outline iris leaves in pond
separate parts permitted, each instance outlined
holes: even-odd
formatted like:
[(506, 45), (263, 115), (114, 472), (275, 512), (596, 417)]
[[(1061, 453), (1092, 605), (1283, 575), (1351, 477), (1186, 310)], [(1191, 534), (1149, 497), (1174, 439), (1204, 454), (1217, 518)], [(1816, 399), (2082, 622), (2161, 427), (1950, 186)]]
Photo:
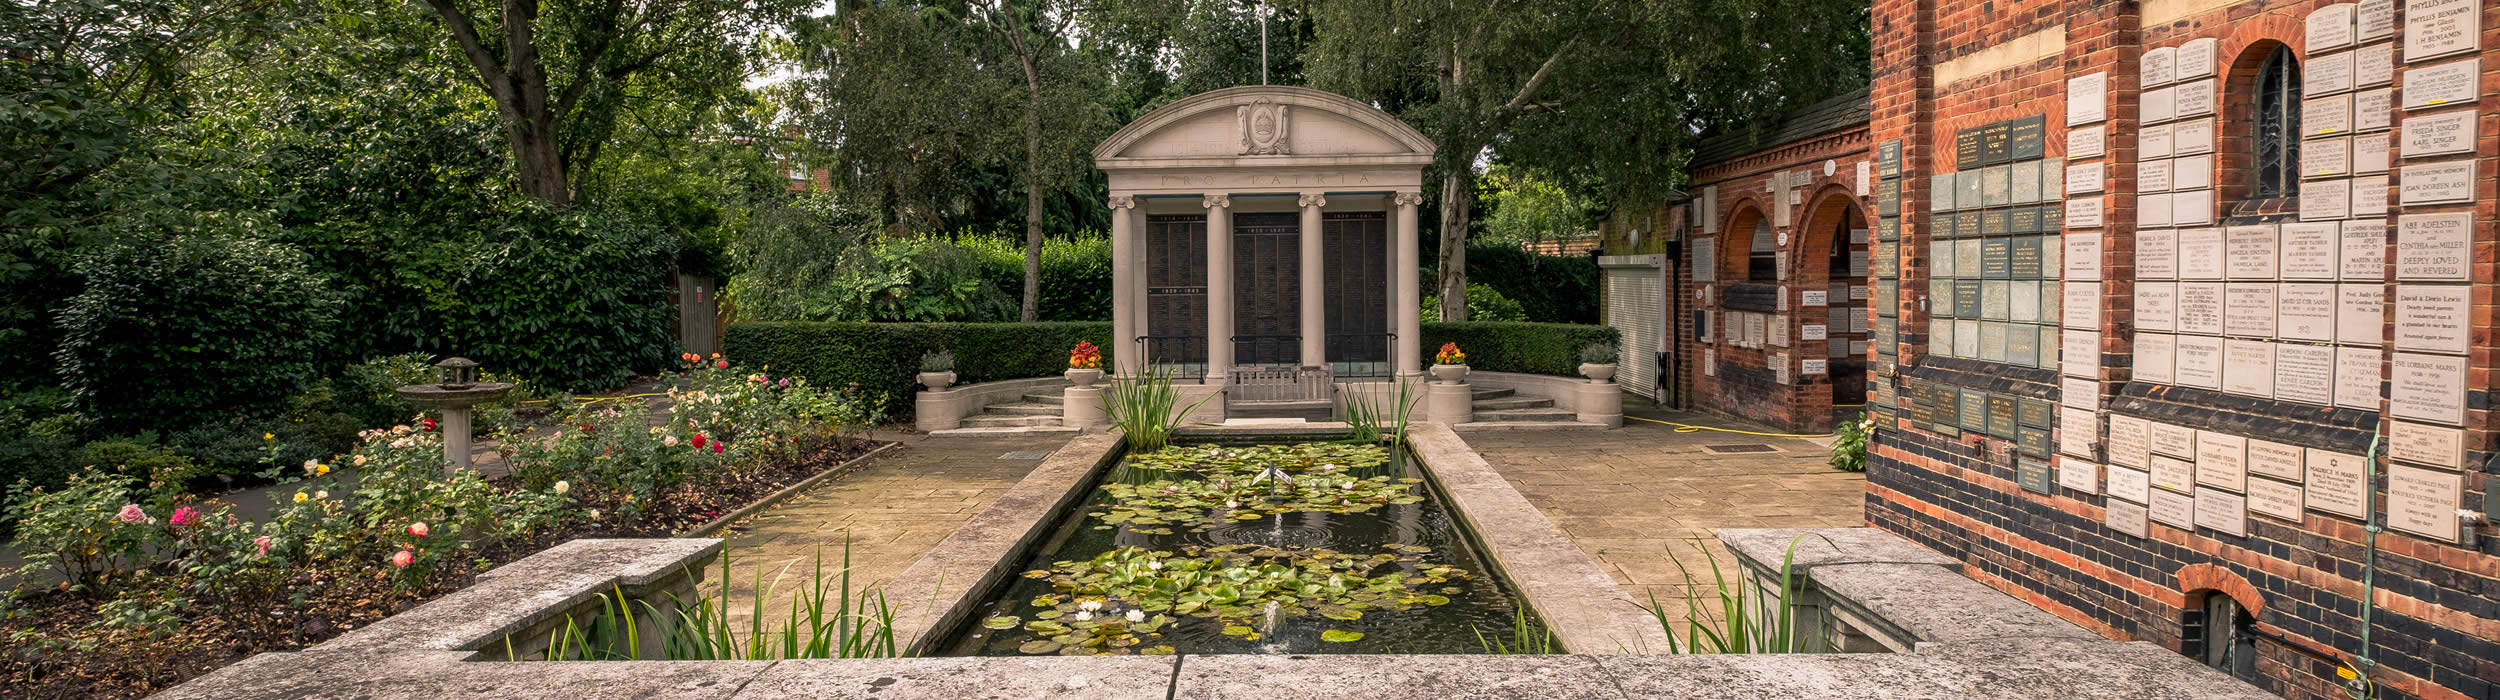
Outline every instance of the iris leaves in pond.
[[(1390, 460), (1387, 450), (1377, 445), (1314, 444), (1286, 446), (1226, 447), (1172, 447), (1126, 458), (1122, 479), (1104, 486), (1110, 503), (1087, 514), (1102, 523), (1095, 528), (1122, 526), (1143, 534), (1172, 534), (1172, 525), (1200, 528), (1225, 520), (1255, 520), (1268, 515), (1300, 512), (1365, 513), (1386, 505), (1419, 503), (1425, 498), (1412, 487), (1421, 479), (1391, 477), (1375, 473)], [(1286, 476), (1274, 482), (1261, 480), (1272, 468)]]
[[(1298, 550), (1252, 545), (1227, 545), (1209, 548), (1185, 547), (1176, 552), (1130, 547), (1118, 548), (1086, 561), (1056, 561), (1052, 569), (1024, 572), (1027, 578), (1046, 580), (1058, 592), (1030, 600), (1031, 607), (1043, 608), (1022, 629), (1039, 640), (1018, 647), (1026, 653), (1076, 655), (1146, 653), (1158, 647), (1136, 648), (1159, 638), (1165, 627), (1176, 624), (1217, 624), (1224, 635), (1251, 641), (1262, 635), (1252, 623), (1273, 608), (1282, 617), (1317, 615), (1340, 620), (1358, 620), (1368, 611), (1396, 611), (1448, 603), (1446, 596), (1422, 592), (1470, 576), (1458, 568), (1424, 563), (1405, 547), (1387, 546), (1382, 553), (1364, 554), (1321, 549)], [(1347, 636), (1326, 641), (1354, 641), (1360, 634), (1329, 632)], [(1018, 617), (1003, 616), (985, 621), (985, 625)]]

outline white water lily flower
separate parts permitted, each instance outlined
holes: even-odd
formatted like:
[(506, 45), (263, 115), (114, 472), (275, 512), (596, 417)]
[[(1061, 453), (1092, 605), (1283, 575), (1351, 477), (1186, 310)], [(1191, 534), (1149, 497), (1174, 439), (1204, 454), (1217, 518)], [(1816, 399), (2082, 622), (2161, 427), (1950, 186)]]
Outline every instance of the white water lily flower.
[(1102, 608), (1102, 603), (1098, 601), (1088, 600), (1079, 604), (1080, 609), (1087, 612), (1097, 611)]
[(1091, 612), (1083, 611), (1079, 611), (1072, 616), (1072, 619), (1076, 621), (1086, 621), (1091, 620), (1093, 616)]
[(1231, 500), (1227, 500), (1224, 506), (1228, 509), (1238, 509), (1239, 505), (1237, 501)]
[(1143, 623), (1146, 619), (1146, 614), (1141, 610), (1131, 609), (1125, 616), (1128, 622), (1133, 623)]
[(1349, 481), (1340, 483), (1341, 490), (1352, 490), (1356, 487), (1354, 482)]

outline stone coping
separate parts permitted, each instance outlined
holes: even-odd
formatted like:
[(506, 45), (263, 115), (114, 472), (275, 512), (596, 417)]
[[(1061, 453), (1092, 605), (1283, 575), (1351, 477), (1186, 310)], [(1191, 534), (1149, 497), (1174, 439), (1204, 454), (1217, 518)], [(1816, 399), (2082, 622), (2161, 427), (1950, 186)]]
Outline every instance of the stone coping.
[(576, 539), (480, 574), (473, 585), (312, 647), (311, 651), (391, 650), (398, 651), (475, 651), (498, 645), (508, 636), (580, 608), (616, 588), (631, 597), (653, 582), (684, 573), (696, 572), (719, 556), (724, 544), (721, 539), (673, 539)]
[(1863, 528), (1729, 529), (1720, 531), (1720, 538), (1738, 558), (1742, 570), (1775, 588), (1781, 562), (1793, 552), (1793, 594), (1822, 602), (1832, 614), (1867, 633), (1884, 646), (1898, 652), (1985, 648), (2013, 640), (2064, 640), (2108, 643), (2099, 635), (1961, 574), (1961, 563), (1881, 529)]
[(979, 607), (988, 591), (1019, 570), (1031, 545), (1049, 533), (1063, 509), (1087, 494), (1089, 485), (1124, 452), (1120, 435), (1096, 434), (1072, 437), (1009, 490), (880, 589), (895, 609), (894, 633), (897, 647), (924, 654), (929, 646)]
[(1364, 696), (1381, 700), (1537, 697), (1582, 698), (2125, 698), (2265, 699), (2274, 697), (2146, 642), (2027, 641), (1932, 654), (1700, 655), (1689, 656), (1247, 655), (1152, 657), (979, 657), (738, 662), (462, 662), (462, 654), (439, 652), (344, 653), (315, 651), (261, 654), (158, 695), (172, 700), (349, 697), (378, 699), (466, 697), (525, 698), (859, 698), (963, 700), (978, 698), (1164, 699), (1213, 700)]

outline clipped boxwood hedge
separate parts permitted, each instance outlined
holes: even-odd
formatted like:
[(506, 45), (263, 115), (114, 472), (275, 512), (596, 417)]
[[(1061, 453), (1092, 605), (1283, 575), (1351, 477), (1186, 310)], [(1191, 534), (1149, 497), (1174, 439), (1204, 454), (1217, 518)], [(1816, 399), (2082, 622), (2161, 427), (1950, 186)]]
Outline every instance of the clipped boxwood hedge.
[[(975, 323), (757, 322), (735, 323), (725, 330), (723, 353), (741, 365), (770, 371), (771, 376), (797, 376), (819, 386), (840, 387), (855, 382), (863, 390), (887, 393), (893, 416), (909, 416), (920, 356), (937, 349), (954, 351), (959, 384), (1060, 375), (1066, 368), (1068, 352), (1081, 340), (1103, 347), (1107, 367), (1118, 346), (1110, 342), (1110, 322)], [(1424, 323), (1424, 363), (1443, 343), (1456, 342), (1469, 356), (1469, 365), (1476, 370), (1577, 377), (1578, 349), (1591, 342), (1619, 342), (1617, 330), (1604, 326), (1519, 322)]]
[(1606, 326), (1526, 322), (1423, 322), (1422, 361), (1429, 366), (1442, 344), (1455, 342), (1467, 356), (1467, 363), (1472, 370), (1570, 377), (1579, 375), (1579, 349), (1587, 344), (1599, 342), (1619, 344), (1619, 330)]
[(1116, 348), (1110, 343), (1111, 323), (1107, 322), (976, 323), (752, 322), (731, 324), (724, 332), (723, 353), (738, 364), (759, 369), (769, 366), (771, 375), (800, 377), (818, 386), (839, 387), (855, 382), (863, 390), (889, 394), (893, 416), (908, 416), (920, 358), (930, 351), (951, 350), (955, 356), (959, 384), (1059, 375), (1067, 369), (1068, 354), (1079, 341), (1089, 341), (1104, 349), (1106, 364)]

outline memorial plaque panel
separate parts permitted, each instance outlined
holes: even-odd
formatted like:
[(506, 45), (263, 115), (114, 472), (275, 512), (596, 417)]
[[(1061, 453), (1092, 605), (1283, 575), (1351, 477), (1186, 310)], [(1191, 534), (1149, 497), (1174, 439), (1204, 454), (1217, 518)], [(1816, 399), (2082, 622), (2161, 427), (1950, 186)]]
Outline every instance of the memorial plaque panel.
[(2173, 127), (2169, 125), (2143, 126), (2138, 133), (2138, 159), (2158, 159), (2167, 158), (2173, 155)]
[(2196, 462), (2156, 453), (2150, 456), (2150, 468), (2151, 482), (2153, 486), (2180, 492), (2186, 492), (2193, 488), (2196, 476)]
[(2389, 207), (2389, 176), (2383, 174), (2360, 176), (2348, 180), (2351, 184), (2350, 208), (2352, 216), (2371, 218), (2383, 221)]
[(1970, 389), (1959, 389), (1960, 399), (1957, 403), (1960, 409), (1957, 423), (1959, 427), (1967, 431), (1980, 432), (1984, 433), (1988, 427), (1987, 392)]
[(2275, 336), (2275, 322), (2278, 314), (2275, 283), (2235, 282), (2226, 285), (2225, 331), (2227, 335), (2264, 338)]
[(2402, 123), (2401, 156), (2408, 159), (2422, 157), (2468, 153), (2474, 150), (2474, 123), (2476, 115), (2472, 109), (2405, 118)]
[(1980, 325), (1978, 359), (1991, 362), (2008, 362), (2008, 349), (2006, 324), (1995, 322), (1985, 322)]
[(2099, 197), (2067, 199), (2064, 204), (2064, 226), (2069, 229), (2089, 229), (2098, 228), (2103, 225), (2104, 198)]
[[(2352, 96), (2347, 94), (2313, 98), (2305, 100), (2302, 107), (2301, 126), (2307, 138), (2340, 135), (2352, 130)], [(2302, 145), (2304, 161), (2308, 156), (2309, 144)]]
[[(2333, 280), (2337, 278), (2341, 222), (2325, 222), (2321, 223), (2291, 223), (2281, 225), (2277, 231), (2280, 242), (2278, 274), (2282, 280)], [(2237, 258), (2242, 252), (2236, 248), (2241, 240), (2235, 236), (2231, 241), (2233, 248), (2233, 279), (2239, 279)]]
[(2302, 521), (2302, 489), (2299, 485), (2259, 478), (2249, 480), (2247, 499), (2248, 510), (2253, 513), (2296, 523)]
[(2337, 317), (2337, 285), (2325, 283), (2296, 284), (2286, 283), (2277, 288), (2277, 314), (2276, 331), (2278, 336), (2287, 339), (2325, 342), (2334, 340)]
[(2065, 195), (2092, 194), (2103, 192), (2106, 164), (2099, 162), (2068, 164), (2065, 173)]
[[(2136, 329), (2168, 332), (2178, 330), (2179, 291), (2177, 283), (2161, 282), (2138, 282), (2132, 299)], [(2070, 308), (2074, 302), (2069, 301)]]
[(2305, 49), (2311, 52), (2322, 52), (2352, 45), (2355, 40), (2355, 5), (2348, 3), (2329, 4), (2311, 13), (2305, 17)]
[(2457, 428), (2426, 425), (2401, 421), (2391, 421), (2388, 436), (2389, 455), (2396, 459), (2453, 470), (2461, 469), (2464, 460), (2465, 444), (2465, 432)]
[[(2474, 198), (2474, 160), (2461, 160), (2451, 162), (2404, 166), (2403, 184), (2398, 190), (2398, 198), (2406, 206), (2421, 204), (2442, 204), (2470, 201)], [(2308, 210), (2308, 205), (2302, 204), (2301, 209)]]
[[(2079, 329), (2098, 329), (2100, 325), (2099, 289), (2097, 283), (2077, 282), (2062, 284), (2063, 303), (2059, 304), (2063, 312), (2059, 321), (2064, 327)], [(2044, 294), (2043, 299), (2054, 298)], [(2059, 285), (2052, 281), (2050, 285)]]
[(2365, 474), (2366, 463), (2363, 457), (2310, 448), (2307, 457), (2308, 477), (2304, 485), (2305, 502), (2308, 509), (2352, 518), (2361, 518), (2366, 513), (2369, 486)]
[(1900, 219), (1896, 217), (1886, 217), (1877, 219), (1876, 232), (1877, 241), (1897, 241), (1899, 237)]
[(2176, 337), (2171, 334), (2139, 332), (2135, 335), (2133, 380), (2161, 384), (2175, 383)]
[(2140, 63), (2139, 79), (2142, 86), (2149, 87), (2167, 84), (2175, 80), (2177, 51), (2176, 47), (2163, 47), (2146, 51), (2139, 59)]
[(2394, 112), (2393, 91), (2387, 87), (2356, 92), (2353, 97), (2353, 130), (2363, 132), (2387, 129), (2391, 126)]
[(1996, 164), (2010, 161), (2010, 145), (2012, 121), (1993, 123), (1980, 127), (1980, 159), (1983, 164)]
[(2334, 137), (2309, 140), (2302, 143), (2300, 157), (2300, 174), (2303, 179), (2315, 179), (2323, 177), (2350, 175), (2350, 137)]
[[(2164, 192), (2171, 189), (2171, 161), (2167, 159), (2149, 159), (2138, 162), (2136, 183), (2138, 193)], [(2151, 207), (2139, 207), (2140, 212)], [(2161, 207), (2166, 213), (2168, 207)]]
[(1981, 316), (1984, 302), (1981, 283), (1977, 280), (1956, 280), (1953, 293), (1954, 316), (1958, 318), (1975, 319)]
[[(2171, 184), (2173, 190), (2199, 190), (2211, 187), (2213, 183), (2212, 176), (2213, 155), (2209, 154), (2179, 156), (2172, 160)], [(2210, 204), (2210, 194), (2206, 194), (2207, 204)]]
[(2054, 426), (2058, 407), (2055, 402), (2039, 399), (2021, 398), (2018, 405), (2018, 421), (2021, 425), (2040, 428), (2049, 428)]
[(2165, 280), (2177, 278), (2179, 272), (2178, 243), (2178, 233), (2175, 229), (2156, 228), (2138, 230), (2136, 238), (2135, 263), (2137, 280)]
[(2387, 525), (2394, 529), (2452, 543), (2459, 541), (2460, 521), (2456, 514), (2462, 507), (2463, 480), (2461, 474), (2440, 472), (2403, 465), (2391, 465), (2388, 474), (2388, 502)]
[(2261, 340), (2232, 339), (2225, 342), (2224, 392), (2260, 398), (2272, 398), (2275, 372), (2274, 344)]
[(2045, 239), (2037, 237), (2012, 238), (2008, 244), (2008, 274), (2014, 279), (2038, 279), (2044, 276), (2045, 271), (2043, 268)]
[(1991, 435), (2010, 438), (2014, 436), (2019, 425), (2019, 398), (2011, 395), (2003, 394), (1987, 394), (1986, 398), (1987, 420), (1987, 432)]
[(2241, 495), (2209, 487), (2201, 487), (2196, 490), (2194, 514), (2200, 527), (2237, 536), (2246, 536), (2247, 512), (2246, 499)]
[(2384, 287), (2375, 283), (2337, 285), (2337, 322), (2336, 341), (2341, 343), (2376, 345), (2382, 338)]
[(2382, 280), (2385, 273), (2386, 239), (2386, 224), (2384, 219), (2346, 220), (2340, 224), (2341, 250), (2339, 257), (2340, 278), (2346, 281), (2360, 282)]
[(2152, 192), (2138, 195), (2135, 223), (2140, 228), (2157, 228), (2171, 225), (2173, 213), (2172, 196), (2167, 193)]
[(2100, 367), (2099, 336), (2095, 330), (2064, 330), (2061, 335), (2062, 372), (2067, 375), (2085, 377), (2098, 377)]
[(2009, 166), (2010, 177), (2008, 202), (2017, 205), (2035, 204), (2045, 199), (2041, 187), (2040, 169), (2046, 165), (2045, 161), (2032, 160), (2017, 162)]
[(2096, 281), (2100, 279), (2102, 255), (2102, 235), (2096, 232), (2076, 232), (2063, 235), (2063, 251), (2060, 257), (2064, 264), (2063, 279), (2074, 281)]
[[(2060, 389), (2060, 404), (2069, 410), (2091, 411), (2099, 408), (2099, 384), (2091, 378), (2070, 377), (2061, 378)], [(2066, 425), (2065, 419), (2061, 418), (2061, 426)]]
[(2477, 80), (2480, 66), (2478, 59), (2468, 59), (2454, 62), (2403, 71), (2403, 83), (2399, 86), (2403, 109), (2410, 111), (2454, 104), (2469, 104), (2475, 100)]
[[(2252, 476), (2265, 476), (2297, 483), (2304, 479), (2305, 449), (2297, 446), (2252, 439), (2247, 442), (2248, 470)], [(2251, 481), (2251, 491), (2255, 490), (2255, 482)]]
[(2091, 409), (2077, 408), (2070, 405), (2062, 409), (2059, 415), (2058, 442), (2060, 454), (2087, 459), (2093, 459), (2093, 450), (2098, 438), (2098, 414)]
[(1903, 152), (1903, 143), (1898, 140), (1890, 140), (1883, 143), (1878, 150), (1876, 160), (1878, 176), (1885, 178), (1893, 178), (1901, 175), (1901, 171)]
[(2182, 530), (2193, 531), (2195, 499), (2190, 495), (2160, 490), (2151, 493), (2151, 502), (2148, 509), (2152, 521), (2175, 527)]
[(2275, 377), (2273, 381), (2274, 398), (2323, 406), (2332, 405), (2335, 375), (2335, 348), (2328, 346), (2277, 343), (2273, 345), (2275, 368)]
[(2226, 241), (2226, 276), (2232, 280), (2272, 280), (2277, 278), (2280, 233), (2277, 225), (2267, 224), (2227, 227), (2225, 231)]
[(2180, 279), (2193, 280), (2219, 280), (2225, 276), (2226, 262), (2224, 228), (2190, 228), (2178, 230), (2177, 235), (2178, 275)]
[(2214, 114), (2217, 86), (2216, 81), (2209, 79), (2185, 82), (2174, 87), (2176, 109), (2174, 114), (2180, 118), (2206, 116)]
[[(2052, 204), (2037, 208), (2041, 218), (2041, 231), (2047, 233), (2058, 233), (2064, 229), (2064, 206), (2057, 204)], [(2044, 177), (2051, 179), (2043, 183), (2044, 191), (2052, 191), (2056, 188), (2051, 186), (2058, 175), (2062, 173), (2061, 168), (2044, 168)]]
[(2107, 87), (2107, 72), (2100, 72), (2068, 79), (2065, 100), (2067, 108), (2066, 123), (2070, 127), (2101, 122), (2106, 119)]
[(2144, 505), (2121, 501), (2111, 501), (2105, 509), (2104, 524), (2113, 531), (2141, 538), (2149, 536), (2149, 511)]
[(1955, 209), (1957, 193), (1959, 189), (1956, 173), (1944, 173), (1931, 176), (1930, 197), (1930, 213), (1950, 212)]
[(2004, 238), (1990, 238), (1981, 242), (1980, 269), (1980, 277), (1988, 279), (2008, 279), (2012, 277), (2012, 240)]
[(2225, 328), (2225, 285), (2221, 283), (2182, 282), (2177, 284), (2176, 321), (2175, 330), (2182, 333), (2211, 334), (2222, 334)]
[(1956, 169), (1968, 173), (1981, 165), (1980, 129), (1976, 128), (1959, 130), (1955, 136), (1954, 147)]
[(2023, 426), (2019, 428), (2016, 441), (2019, 451), (2023, 454), (2044, 458), (2053, 457), (2055, 450), (2052, 429)]
[(2222, 388), (2223, 376), (2223, 341), (2218, 337), (2184, 335), (2175, 337), (2174, 383), (2179, 385), (2218, 390)]
[(2086, 128), (2072, 129), (2067, 132), (2066, 158), (2083, 158), (2103, 156), (2106, 151), (2106, 126), (2093, 126)]
[(2302, 69), (2303, 95), (2320, 95), (2348, 91), (2354, 88), (2354, 63), (2352, 53), (2339, 53), (2320, 56), (2311, 56)]
[(1977, 170), (1966, 170), (1955, 180), (1958, 190), (1956, 194), (1956, 209), (1961, 210), (1973, 210), (1984, 206), (1988, 178), (1985, 173)]
[(2009, 158), (2017, 161), (2042, 158), (2045, 152), (2045, 117), (2039, 114), (2010, 121)]
[(2195, 455), (2195, 442), (2198, 434), (2195, 429), (2159, 422), (2148, 422), (2151, 439), (2151, 451), (2156, 454), (2165, 454), (2184, 459), (2193, 459)]
[(2141, 91), (2140, 100), (2140, 121), (2147, 123), (2157, 123), (2170, 121), (2177, 116), (2176, 105), (2177, 87), (2166, 87)]
[(2434, 214), (2406, 214), (2398, 218), (2396, 276), (2400, 281), (2470, 281), (2472, 258), (2472, 214), (2468, 212)]
[(2407, 0), (2405, 8), (2405, 60), (2411, 62), (2451, 54), (2475, 50), (2478, 46), (2480, 26), (2478, 14), (2481, 10), (2476, 0)]
[(2056, 467), (2057, 483), (2062, 487), (2089, 494), (2100, 494), (2100, 481), (2099, 466), (2087, 461), (2064, 459)]
[(2394, 32), (2394, 0), (2362, 0), (2358, 5), (2356, 22), (2357, 26), (2356, 40), (2363, 42), (2374, 41), (2390, 37)]
[(2108, 468), (2105, 492), (2114, 499), (2111, 503), (2129, 502), (2142, 503), (2148, 500), (2151, 480), (2147, 471), (2113, 465)]
[(2471, 289), (2463, 285), (2399, 284), (2396, 289), (2395, 330), (2395, 346), (2397, 350), (2460, 354), (2465, 354), (2469, 348), (2472, 319)]
[(2212, 431), (2198, 431), (2195, 479), (2198, 484), (2236, 491), (2244, 490), (2246, 475), (2246, 438)]
[(2218, 40), (2210, 38), (2201, 38), (2184, 42), (2179, 46), (2176, 61), (2176, 78), (2182, 80), (2213, 76), (2216, 70), (2216, 55)]
[(2394, 47), (2388, 43), (2361, 47), (2354, 52), (2355, 76), (2354, 80), (2356, 87), (2371, 87), (2391, 84), (2394, 76), (2395, 60)]
[(2215, 131), (2215, 121), (2210, 118), (2185, 121), (2172, 125), (2172, 149), (2175, 156), (2212, 153), (2214, 147)]
[(2314, 181), (2304, 184), (2299, 206), (2299, 218), (2305, 222), (2333, 221), (2345, 218), (2350, 215), (2350, 181), (2339, 179)]
[[(2011, 282), (2011, 309), (2010, 320), (2021, 323), (2037, 323), (2043, 321), (2040, 305), (2042, 296), (2040, 286), (2042, 282), (2035, 280), (2018, 280)], [(2027, 365), (2029, 360), (2023, 360)]]
[(2037, 207), (2020, 207), (2011, 210), (2007, 215), (2008, 219), (2007, 227), (2010, 233), (2023, 234), (2041, 233), (2046, 232), (2041, 217), (2041, 209)]
[(1988, 207), (1998, 207), (2010, 204), (2011, 186), (2011, 165), (2000, 164), (1986, 168), (1981, 172), (1982, 192), (1982, 205)]
[(1981, 277), (1981, 271), (1984, 267), (1983, 244), (1980, 240), (1957, 240), (1955, 244), (1955, 264), (1954, 268), (1956, 277), (1975, 279)]
[(2018, 484), (2024, 489), (2035, 493), (2054, 494), (2055, 490), (2056, 480), (2053, 468), (2046, 462), (2025, 457), (2018, 459), (2017, 470)]
[(2375, 348), (2353, 347), (2337, 347), (2336, 352), (2335, 406), (2373, 411), (2379, 410), (2382, 368), (2381, 351)]
[(2440, 356), (2398, 352), (2390, 358), (2389, 414), (2397, 417), (2451, 425), (2462, 425), (2466, 391), (2466, 358), (2459, 356)]
[(2110, 464), (2138, 468), (2147, 468), (2150, 454), (2149, 425), (2147, 421), (2136, 417), (2113, 414), (2108, 417), (2108, 433), (2107, 458)]
[(1967, 211), (1955, 214), (1953, 221), (1953, 235), (1961, 237), (1968, 237), (1980, 235), (1983, 231), (1983, 217), (1981, 212)]

